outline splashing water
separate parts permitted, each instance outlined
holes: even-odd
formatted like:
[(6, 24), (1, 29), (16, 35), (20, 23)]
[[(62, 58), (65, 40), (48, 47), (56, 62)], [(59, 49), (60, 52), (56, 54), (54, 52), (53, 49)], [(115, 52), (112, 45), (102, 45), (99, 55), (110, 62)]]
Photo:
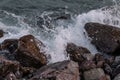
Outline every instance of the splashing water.
[[(77, 45), (85, 47), (90, 50), (90, 52), (94, 54), (98, 52), (95, 47), (90, 42), (90, 40), (86, 33), (85, 28), (84, 30), (84, 25), (88, 22), (97, 22), (99, 23), (112, 25), (116, 26), (120, 28), (120, 13), (119, 6), (118, 4), (114, 4), (116, 5), (111, 7), (112, 8), (105, 7), (100, 9), (94, 10), (88, 11), (90, 12), (80, 14), (76, 16), (72, 17), (71, 21), (61, 20), (57, 20), (57, 25), (50, 21), (53, 19), (49, 16), (46, 16), (50, 18), (45, 19), (46, 15), (53, 14), (55, 13), (47, 12), (45, 12), (40, 16), (44, 17), (44, 22), (45, 20), (49, 21), (47, 23), (52, 25), (48, 25), (53, 27), (48, 28), (46, 25), (46, 21), (45, 24), (42, 25), (43, 29), (39, 27), (34, 27), (34, 28), (29, 24), (25, 21), (25, 17), (21, 16), (18, 16), (12, 13), (9, 13), (5, 11), (1, 11), (2, 14), (4, 14), (4, 19), (0, 14), (0, 29), (4, 30), (6, 32), (4, 37), (0, 38), (0, 42), (1, 42), (6, 39), (11, 38), (18, 38), (22, 36), (27, 34), (31, 34), (33, 35), (40, 40), (47, 46), (45, 50), (46, 50), (46, 54), (51, 56), (49, 61), (52, 63), (65, 60), (69, 58), (66, 53), (65, 48), (67, 44), (67, 43), (71, 42), (76, 44)], [(12, 22), (8, 22), (10, 21), (8, 19), (12, 20)], [(116, 2), (115, 0), (113, 1)], [(12, 24), (7, 24), (10, 23)]]

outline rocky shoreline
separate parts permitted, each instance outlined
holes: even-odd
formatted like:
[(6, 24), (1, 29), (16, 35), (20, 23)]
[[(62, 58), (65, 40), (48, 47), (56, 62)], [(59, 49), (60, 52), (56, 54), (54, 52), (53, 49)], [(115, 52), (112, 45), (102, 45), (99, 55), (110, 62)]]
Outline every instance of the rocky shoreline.
[[(45, 53), (42, 49), (46, 47), (41, 41), (37, 39), (32, 35), (26, 35), (18, 39), (7, 39), (3, 41), (0, 45), (0, 80), (120, 80), (120, 54), (119, 56), (120, 48), (120, 28), (115, 27), (113, 26), (100, 24), (98, 23), (90, 23), (92, 22), (85, 24), (85, 28), (86, 32), (90, 38), (91, 39), (91, 43), (96, 46), (97, 50), (102, 53), (91, 54), (89, 50), (81, 46), (77, 46), (76, 44), (72, 43), (68, 43), (66, 47), (66, 51), (70, 58), (70, 60), (67, 60), (50, 64), (46, 64), (48, 63), (46, 55), (43, 53)], [(0, 38), (4, 36), (4, 31), (0, 30)], [(108, 57), (104, 56), (106, 55), (110, 55)]]

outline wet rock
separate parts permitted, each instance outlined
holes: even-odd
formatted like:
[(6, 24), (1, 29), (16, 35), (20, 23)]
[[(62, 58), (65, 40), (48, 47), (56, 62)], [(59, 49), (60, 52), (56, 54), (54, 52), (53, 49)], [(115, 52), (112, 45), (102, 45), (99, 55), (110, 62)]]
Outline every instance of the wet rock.
[(118, 65), (114, 70), (113, 68), (112, 77), (113, 77), (117, 76), (120, 72), (120, 65)]
[(96, 69), (92, 69), (88, 71), (85, 71), (84, 74), (84, 79), (87, 80), (101, 80), (102, 77), (106, 75), (105, 74), (103, 70), (104, 69), (98, 68), (94, 68)]
[(81, 62), (85, 59), (83, 55), (84, 54), (90, 54), (90, 51), (85, 48), (78, 46), (72, 43), (68, 43), (66, 49), (67, 53), (70, 55), (70, 59), (76, 62)]
[(5, 80), (17, 80), (16, 76), (12, 73), (10, 73), (6, 76)]
[(104, 56), (98, 53), (96, 54), (95, 55), (94, 60), (98, 68), (99, 66), (99, 68), (103, 67), (103, 66), (105, 62)]
[(112, 56), (107, 58), (106, 57), (105, 62), (111, 66), (114, 62), (115, 58), (116, 57)]
[(29, 80), (80, 80), (79, 73), (79, 71), (78, 64), (72, 61), (67, 60), (67, 61), (58, 62), (53, 64), (48, 65), (43, 67), (38, 70), (37, 71), (34, 75), (34, 77)]
[(7, 50), (11, 53), (14, 53), (18, 47), (18, 39), (7, 39), (3, 41), (1, 45), (1, 50)]
[(11, 61), (6, 59), (2, 56), (0, 56), (0, 76), (4, 77), (10, 73), (11, 72), (15, 73), (15, 72), (19, 70), (20, 66), (19, 62), (15, 61)]
[(120, 49), (120, 28), (114, 27), (114, 26), (99, 24), (100, 23), (95, 23), (89, 22), (91, 23), (88, 23), (85, 25), (85, 29), (88, 34), (88, 36), (92, 39), (91, 42), (91, 43), (95, 45), (98, 50), (104, 53), (106, 53), (114, 55), (119, 55)]
[(115, 78), (112, 80), (120, 80), (120, 75), (119, 73), (116, 77), (115, 75)]
[(106, 62), (104, 65), (104, 70), (106, 74), (111, 75), (112, 75), (112, 69)]
[(97, 64), (97, 68), (103, 68), (104, 64), (104, 61), (98, 61)]
[(84, 71), (89, 70), (95, 68), (96, 68), (95, 62), (94, 61), (90, 61), (86, 60), (85, 62), (84, 60), (80, 66), (80, 70)]
[(4, 33), (4, 31), (2, 30), (0, 30), (0, 38), (3, 37)]
[(110, 76), (108, 75), (104, 75), (106, 76), (102, 76), (99, 80), (111, 80)]
[(44, 52), (42, 52), (42, 48), (44, 47), (43, 43), (35, 38), (34, 36), (30, 35), (26, 35), (22, 37), (19, 39), (18, 46), (18, 48), (15, 53), (15, 57), (17, 61), (18, 60), (20, 63), (21, 64), (26, 67), (30, 67), (39, 68), (42, 66), (47, 64), (47, 60), (45, 54), (44, 56)]
[(17, 50), (18, 46), (18, 40), (16, 39), (7, 39), (3, 41), (0, 46), (1, 46), (0, 51), (1, 49), (0, 54), (1, 55), (2, 55), (8, 59), (11, 60), (15, 60), (15, 57), (14, 52)]
[(94, 55), (92, 54), (83, 54), (83, 57), (87, 60), (93, 60), (94, 59)]

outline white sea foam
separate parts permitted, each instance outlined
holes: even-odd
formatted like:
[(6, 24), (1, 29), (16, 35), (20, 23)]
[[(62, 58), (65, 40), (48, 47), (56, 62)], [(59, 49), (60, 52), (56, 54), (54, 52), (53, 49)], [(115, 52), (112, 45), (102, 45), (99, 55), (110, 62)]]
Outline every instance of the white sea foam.
[[(8, 26), (1, 22), (0, 23), (0, 29), (2, 29), (6, 32), (7, 32), (4, 37), (0, 39), (0, 43), (1, 42), (5, 39), (12, 38), (18, 38), (24, 35), (28, 34), (32, 34), (38, 38), (39, 40), (43, 41), (43, 43), (48, 47), (44, 50), (46, 50), (46, 54), (49, 54), (51, 56), (50, 63), (61, 61), (68, 59), (69, 59), (65, 51), (67, 43), (71, 42), (76, 44), (77, 45), (85, 47), (90, 50), (90, 52), (94, 54), (98, 52), (95, 47), (90, 42), (90, 40), (85, 31), (84, 26), (87, 22), (96, 22), (106, 24), (114, 25), (119, 27), (120, 25), (120, 18), (117, 13), (114, 13), (114, 9), (101, 9), (97, 10), (93, 10), (87, 13), (83, 13), (79, 15), (74, 19), (74, 23), (72, 24), (67, 24), (67, 28), (65, 28), (62, 26), (57, 26), (56, 31), (54, 35), (54, 38), (50, 39), (43, 39), (40, 32), (40, 35), (38, 30), (37, 32), (37, 29), (28, 27), (28, 24), (24, 23), (24, 21), (19, 18), (20, 17), (14, 15), (14, 17), (18, 17), (18, 23), (19, 23), (21, 27), (15, 26)], [(57, 31), (57, 35), (56, 33)]]

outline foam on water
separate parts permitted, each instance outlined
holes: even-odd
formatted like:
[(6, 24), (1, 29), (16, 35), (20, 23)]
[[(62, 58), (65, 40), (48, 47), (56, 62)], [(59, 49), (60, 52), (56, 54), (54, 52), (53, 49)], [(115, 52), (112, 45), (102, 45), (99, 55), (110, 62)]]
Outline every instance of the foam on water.
[[(1, 22), (0, 23), (0, 29), (2, 29), (6, 32), (7, 32), (3, 38), (0, 38), (1, 43), (4, 39), (13, 38), (18, 38), (24, 35), (28, 34), (32, 34), (37, 38), (43, 42), (47, 47), (45, 50), (47, 55), (48, 53), (51, 56), (49, 62), (50, 60), (50, 63), (61, 61), (68, 59), (70, 59), (69, 58), (66, 53), (65, 48), (67, 44), (67, 43), (71, 42), (76, 44), (77, 45), (85, 47), (90, 50), (90, 52), (94, 54), (98, 52), (96, 49), (90, 42), (91, 39), (88, 37), (86, 31), (85, 33), (84, 25), (88, 22), (96, 22), (100, 23), (113, 25), (118, 26), (120, 26), (120, 18), (116, 13), (112, 13), (114, 12), (114, 9), (100, 9), (98, 10), (93, 10), (87, 13), (84, 13), (79, 15), (74, 18), (74, 23), (72, 24), (67, 24), (67, 28), (65, 28), (62, 26), (56, 26), (56, 32), (55, 30), (54, 38), (50, 39), (43, 39), (41, 34), (35, 34), (40, 32), (36, 30), (38, 29), (31, 28), (26, 22), (25, 24), (21, 17), (13, 15), (13, 17), (17, 17), (18, 21), (18, 23), (20, 26), (19, 28), (16, 24), (16, 26), (8, 26), (5, 24)], [(56, 33), (57, 31), (57, 35)]]

